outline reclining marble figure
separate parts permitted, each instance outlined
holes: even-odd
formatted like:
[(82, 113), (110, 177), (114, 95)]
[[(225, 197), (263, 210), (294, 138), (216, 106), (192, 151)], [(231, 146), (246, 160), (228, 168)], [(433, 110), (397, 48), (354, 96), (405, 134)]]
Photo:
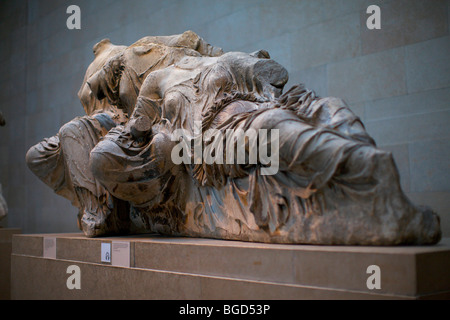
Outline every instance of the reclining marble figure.
[(58, 134), (32, 147), (27, 154), (27, 162), (31, 170), (57, 193), (69, 199), (79, 210), (78, 225), (87, 236), (156, 232), (164, 235), (199, 237), (277, 243), (369, 245), (434, 244), (441, 239), (439, 216), (429, 208), (413, 205), (401, 190), (398, 171), (390, 153), (377, 148), (358, 117), (338, 98), (323, 98), (301, 85), (295, 85), (283, 94), (283, 88), (288, 80), (288, 72), (263, 50), (252, 53), (226, 52), (208, 44), (192, 31), (179, 35), (160, 37), (146, 37), (127, 47), (114, 45), (105, 39), (94, 47), (95, 59), (88, 69), (79, 93), (86, 115), (75, 119), (62, 127)]

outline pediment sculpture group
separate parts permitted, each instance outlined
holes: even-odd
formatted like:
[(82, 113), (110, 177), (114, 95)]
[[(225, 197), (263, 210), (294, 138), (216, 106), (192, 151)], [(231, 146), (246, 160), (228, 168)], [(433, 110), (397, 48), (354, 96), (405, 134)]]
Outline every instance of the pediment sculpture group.
[(26, 156), (28, 166), (43, 182), (78, 208), (78, 227), (89, 237), (143, 233), (275, 243), (355, 245), (435, 244), (441, 239), (439, 216), (429, 208), (412, 204), (401, 189), (399, 174), (391, 153), (379, 149), (366, 131), (362, 122), (340, 98), (319, 96), (300, 83), (283, 92), (288, 79), (288, 71), (271, 58), (267, 51), (261, 50), (252, 53), (226, 52), (209, 44), (191, 30), (178, 35), (145, 37), (129, 46), (114, 45), (107, 38), (94, 46), (94, 59), (88, 68), (78, 94), (85, 113), (62, 126), (59, 132), (31, 147)]

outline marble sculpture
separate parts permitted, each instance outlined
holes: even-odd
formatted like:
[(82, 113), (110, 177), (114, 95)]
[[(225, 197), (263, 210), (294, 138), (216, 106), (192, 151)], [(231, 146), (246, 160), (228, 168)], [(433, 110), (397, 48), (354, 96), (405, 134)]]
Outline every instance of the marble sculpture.
[[(0, 220), (1, 220), (7, 216), (8, 210), (6, 202), (2, 194), (2, 187), (0, 183)], [(0, 111), (0, 126), (5, 126), (6, 122), (4, 117), (2, 113)]]
[(180, 35), (144, 37), (130, 46), (113, 45), (107, 38), (93, 47), (95, 57), (88, 69), (78, 94), (86, 114), (62, 126), (58, 133), (30, 148), (26, 156), (28, 166), (41, 180), (79, 209), (78, 226), (87, 237), (142, 233), (156, 233), (172, 236), (200, 237), (273, 243), (357, 245), (435, 244), (441, 239), (439, 216), (429, 208), (412, 204), (401, 189), (399, 174), (391, 153), (378, 149), (361, 121), (340, 98), (319, 96), (301, 84), (295, 85), (283, 93), (283, 88), (289, 79), (287, 70), (271, 58), (268, 52), (261, 50), (252, 53), (226, 52), (207, 43), (192, 31)]

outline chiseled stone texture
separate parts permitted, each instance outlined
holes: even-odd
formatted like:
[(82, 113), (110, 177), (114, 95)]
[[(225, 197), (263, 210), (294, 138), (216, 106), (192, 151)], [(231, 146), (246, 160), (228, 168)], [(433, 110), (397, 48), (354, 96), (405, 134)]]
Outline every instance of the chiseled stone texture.
[[(189, 29), (226, 51), (241, 50), (249, 52), (265, 49), (290, 72), (290, 81), (285, 88), (302, 81), (323, 96), (337, 96), (344, 99), (363, 121), (380, 147), (392, 151), (399, 167), (403, 187), (414, 201), (432, 206), (441, 215), (443, 236), (450, 236), (450, 216), (448, 167), (449, 121), (450, 59), (448, 54), (450, 42), (450, 0), (236, 0), (170, 0), (166, 1), (148, 0), (46, 0), (34, 1), (19, 0), (0, 2), (0, 89), (1, 109), (8, 125), (0, 128), (0, 179), (9, 208), (9, 216), (0, 223), (5, 226), (20, 227), (25, 232), (76, 232), (76, 211), (69, 202), (57, 196), (27, 170), (24, 157), (26, 150), (43, 138), (54, 135), (61, 125), (84, 113), (76, 95), (84, 73), (93, 56), (91, 47), (106, 36), (113, 42), (128, 45), (147, 34), (164, 35), (177, 34)], [(373, 4), (381, 7), (382, 30), (366, 30), (366, 7)], [(81, 7), (81, 30), (67, 30), (66, 25), (66, 7), (72, 3)]]

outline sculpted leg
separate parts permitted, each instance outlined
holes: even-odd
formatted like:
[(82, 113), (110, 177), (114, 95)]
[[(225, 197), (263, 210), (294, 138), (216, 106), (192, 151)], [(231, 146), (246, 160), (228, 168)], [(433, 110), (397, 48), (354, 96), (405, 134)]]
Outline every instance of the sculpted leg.
[(178, 168), (171, 162), (170, 155), (171, 148), (174, 144), (167, 135), (160, 133), (156, 133), (147, 143), (142, 144), (142, 146), (126, 148), (117, 144), (113, 137), (109, 135), (103, 140), (91, 151), (90, 160), (90, 171), (99, 182), (116, 197), (130, 202), (137, 207), (150, 207), (158, 205), (162, 202), (168, 189), (176, 189), (173, 184), (176, 178)]
[[(440, 239), (439, 217), (429, 209), (416, 207), (407, 198), (401, 189), (399, 174), (391, 153), (378, 149), (368, 142), (361, 142), (351, 138), (335, 130), (312, 126), (297, 118), (289, 111), (281, 109), (274, 109), (263, 113), (251, 122), (251, 128), (278, 129), (280, 138), (280, 175), (284, 179), (278, 179), (304, 199), (320, 199), (320, 215), (339, 216), (340, 221), (348, 217), (348, 231), (365, 229), (364, 225), (371, 225), (372, 230), (366, 232), (366, 235), (358, 234), (348, 241), (373, 243), (377, 241), (381, 244), (391, 244), (395, 241), (407, 243), (434, 243)], [(326, 237), (336, 231), (336, 227), (332, 225), (317, 228)], [(326, 219), (318, 217), (325, 224)]]
[[(85, 234), (89, 236), (95, 236), (112, 232), (117, 232), (127, 227), (127, 223), (119, 221), (117, 214), (110, 214), (117, 212), (118, 207), (123, 208), (127, 206), (111, 196), (106, 189), (99, 184), (88, 169), (90, 152), (100, 139), (108, 130), (108, 124), (93, 117), (86, 116), (75, 119), (64, 125), (56, 135), (37, 144), (29, 149), (26, 158), (29, 167), (41, 180), (52, 188), (55, 192), (71, 201), (79, 209), (78, 224)], [(128, 214), (129, 209), (124, 211)]]
[(72, 185), (68, 171), (65, 168), (63, 152), (61, 148), (59, 135), (55, 135), (55, 136), (45, 139), (29, 149), (26, 155), (26, 162), (30, 170), (56, 193), (72, 202), (73, 206), (80, 207)]

